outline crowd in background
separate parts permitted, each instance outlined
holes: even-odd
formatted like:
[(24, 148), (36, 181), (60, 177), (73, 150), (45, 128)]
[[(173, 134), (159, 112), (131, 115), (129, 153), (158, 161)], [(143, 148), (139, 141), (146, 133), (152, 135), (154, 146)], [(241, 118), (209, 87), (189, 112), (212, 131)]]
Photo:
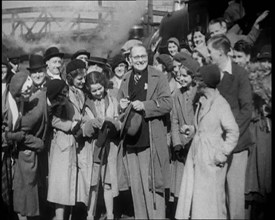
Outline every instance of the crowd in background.
[[(1, 150), (2, 180), (2, 202), (4, 219), (117, 219), (121, 218), (146, 219), (265, 219), (270, 210), (272, 188), (271, 163), (271, 111), (272, 107), (271, 94), (271, 43), (267, 42), (254, 56), (252, 52), (261, 31), (260, 24), (270, 12), (265, 10), (255, 21), (248, 35), (243, 35), (240, 26), (234, 23), (240, 17), (234, 17), (228, 9), (224, 17), (211, 20), (207, 28), (196, 26), (187, 36), (184, 48), (181, 41), (173, 36), (167, 40), (167, 52), (160, 54), (157, 49), (146, 48), (139, 39), (131, 39), (110, 62), (104, 57), (92, 57), (89, 51), (82, 48), (74, 53), (69, 61), (64, 64), (64, 53), (56, 47), (49, 47), (43, 55), (30, 54), (28, 70), (20, 69), (19, 57), (8, 57), (2, 53), (2, 146)], [(76, 211), (80, 203), (84, 207), (83, 216)], [(101, 217), (99, 206), (100, 200), (105, 208)], [(132, 204), (132, 211), (127, 209)]]

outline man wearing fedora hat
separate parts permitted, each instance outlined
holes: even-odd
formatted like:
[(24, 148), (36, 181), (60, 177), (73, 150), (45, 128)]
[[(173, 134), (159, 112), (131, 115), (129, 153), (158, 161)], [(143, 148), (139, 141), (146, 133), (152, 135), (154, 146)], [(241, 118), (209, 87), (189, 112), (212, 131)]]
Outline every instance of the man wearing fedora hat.
[(46, 63), (47, 67), (47, 74), (50, 79), (61, 79), (61, 72), (62, 64), (64, 53), (61, 53), (57, 47), (51, 47), (47, 49), (44, 55), (44, 62)]
[[(122, 131), (123, 144), (119, 150), (118, 158), (119, 188), (125, 190), (130, 184), (133, 199), (135, 219), (165, 219), (165, 207), (164, 190), (169, 186), (169, 154), (167, 146), (167, 132), (164, 123), (166, 114), (170, 112), (172, 107), (172, 99), (170, 95), (169, 85), (165, 75), (153, 67), (148, 65), (148, 56), (146, 48), (142, 45), (134, 45), (130, 52), (130, 59), (133, 65), (133, 69), (126, 73), (122, 81), (118, 94), (118, 99), (120, 102), (121, 111), (124, 111), (131, 101), (130, 107), (134, 113), (133, 120), (140, 123), (129, 123), (130, 126)], [(123, 122), (122, 125), (127, 123)]]
[(87, 50), (83, 49), (77, 51), (72, 55), (71, 60), (78, 59), (82, 60), (86, 65), (86, 68), (88, 68), (88, 59), (90, 59), (90, 54)]
[(93, 56), (92, 58), (91, 56), (89, 60), (88, 58), (88, 70), (87, 72), (89, 73), (93, 71), (96, 71), (104, 73), (107, 78), (110, 79), (110, 77), (112, 69), (106, 58)]
[(31, 54), (29, 60), (29, 67), (27, 67), (27, 69), (30, 73), (30, 77), (32, 78), (33, 82), (33, 93), (41, 89), (48, 79), (46, 76), (46, 66), (48, 66), (44, 63), (43, 58), (41, 55), (35, 54)]
[(18, 73), (19, 72), (20, 60), (21, 62), (20, 57), (20, 56), (14, 54), (10, 54), (8, 57), (8, 61), (10, 68), (11, 73), (14, 74)]

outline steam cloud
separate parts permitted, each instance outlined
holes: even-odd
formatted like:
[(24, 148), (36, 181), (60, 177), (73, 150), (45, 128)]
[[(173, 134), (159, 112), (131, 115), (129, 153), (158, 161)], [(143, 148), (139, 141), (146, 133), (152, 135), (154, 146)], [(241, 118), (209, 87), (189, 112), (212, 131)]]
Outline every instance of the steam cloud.
[[(27, 42), (19, 37), (10, 38), (11, 45), (5, 45), (11, 49), (22, 48), (26, 54), (28, 54), (36, 52), (41, 53), (51, 46), (58, 46), (64, 53), (72, 54), (80, 49), (85, 49), (89, 51), (92, 56), (99, 56), (106, 57), (109, 52), (113, 55), (120, 50), (121, 46), (127, 41), (129, 31), (132, 26), (140, 22), (140, 20), (146, 11), (146, 5), (147, 1), (143, 0), (138, 0), (134, 1), (103, 1), (103, 6), (108, 6), (115, 7), (114, 18), (109, 24), (91, 33), (91, 37), (89, 41), (79, 40), (74, 40), (68, 36), (72, 35), (73, 29), (68, 32), (63, 32), (53, 34), (49, 37), (47, 37), (35, 42)], [(92, 7), (92, 3), (97, 5), (97, 1), (70, 1), (68, 2), (62, 1), (63, 4), (69, 7), (73, 7), (76, 12), (84, 7)], [(48, 1), (43, 1), (43, 3), (34, 6), (53, 6), (53, 3)]]

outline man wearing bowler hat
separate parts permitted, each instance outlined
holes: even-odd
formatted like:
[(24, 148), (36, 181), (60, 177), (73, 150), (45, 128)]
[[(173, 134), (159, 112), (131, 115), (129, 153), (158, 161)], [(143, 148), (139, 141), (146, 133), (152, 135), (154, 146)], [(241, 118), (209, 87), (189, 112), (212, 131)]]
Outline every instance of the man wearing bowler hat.
[(49, 80), (46, 76), (46, 69), (47, 65), (44, 63), (43, 58), (41, 55), (35, 54), (31, 54), (29, 60), (29, 67), (27, 67), (27, 69), (30, 73), (30, 77), (32, 78), (33, 82), (33, 93), (39, 90), (43, 87), (47, 80)]
[(51, 47), (47, 49), (44, 55), (44, 62), (46, 63), (47, 67), (47, 76), (51, 79), (61, 79), (61, 72), (63, 59), (64, 53), (61, 53), (57, 47)]
[(122, 124), (129, 124), (128, 128), (124, 129), (122, 125), (122, 132), (123, 144), (119, 150), (118, 159), (118, 177), (120, 190), (126, 190), (130, 185), (132, 194), (134, 207), (135, 219), (165, 219), (165, 207), (164, 190), (169, 186), (169, 154), (167, 146), (167, 132), (164, 123), (166, 114), (170, 112), (172, 107), (172, 99), (170, 95), (169, 85), (165, 75), (153, 67), (148, 65), (148, 55), (146, 49), (143, 45), (134, 45), (130, 52), (130, 59), (133, 65), (133, 69), (126, 73), (122, 81), (118, 94), (121, 111), (129, 110), (133, 112), (133, 117), (126, 117), (126, 119), (137, 121), (134, 123), (125, 123), (125, 120)]

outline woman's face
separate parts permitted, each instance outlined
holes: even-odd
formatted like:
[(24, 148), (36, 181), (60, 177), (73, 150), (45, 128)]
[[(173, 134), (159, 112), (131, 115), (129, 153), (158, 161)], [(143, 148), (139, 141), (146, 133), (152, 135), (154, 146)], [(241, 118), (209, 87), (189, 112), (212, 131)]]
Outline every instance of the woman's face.
[(192, 54), (192, 58), (196, 60), (199, 64), (201, 66), (203, 66), (203, 58), (197, 53), (199, 52), (194, 51)]
[(31, 95), (31, 90), (33, 83), (32, 79), (30, 79), (32, 78), (28, 76), (26, 80), (21, 89), (21, 96), (24, 98), (29, 98)]
[(8, 67), (4, 64), (2, 64), (2, 81), (4, 81), (6, 79), (8, 71)]
[(179, 71), (177, 75), (177, 80), (181, 86), (182, 87), (188, 88), (191, 84), (192, 83), (192, 79), (191, 75), (188, 74), (186, 69), (182, 66)]
[(78, 74), (73, 80), (73, 86), (79, 89), (83, 89), (85, 82), (85, 76), (86, 74), (84, 73), (80, 73), (82, 74)]
[(90, 91), (92, 96), (96, 99), (102, 99), (104, 96), (104, 86), (103, 86), (99, 83), (95, 83), (97, 84), (91, 84), (90, 87)]
[(175, 56), (174, 55), (179, 52), (179, 49), (177, 45), (173, 42), (169, 42), (168, 45), (168, 50), (171, 56)]
[(126, 72), (127, 70), (126, 68), (126, 64), (124, 63), (120, 63), (116, 68), (115, 66), (114, 72), (116, 76), (116, 77), (121, 79)]
[(204, 45), (206, 44), (205, 39), (205, 35), (203, 35), (200, 31), (196, 31), (195, 33), (194, 31), (193, 40), (196, 47), (203, 45)]

